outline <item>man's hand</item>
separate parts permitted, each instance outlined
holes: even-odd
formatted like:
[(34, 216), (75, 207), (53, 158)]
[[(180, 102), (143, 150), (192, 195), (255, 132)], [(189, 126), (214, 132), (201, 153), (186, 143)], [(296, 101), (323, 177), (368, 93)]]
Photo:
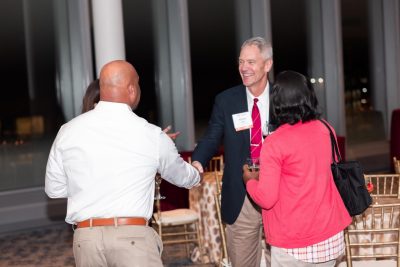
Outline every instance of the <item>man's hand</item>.
[(204, 175), (204, 170), (201, 163), (197, 161), (194, 161), (190, 164), (195, 168), (197, 168), (195, 169), (199, 172), (201, 179), (199, 184), (202, 183)]
[(254, 171), (256, 170), (251, 171), (250, 172), (249, 167), (246, 163), (244, 166), (243, 164), (243, 180), (246, 185), (247, 183), (250, 179), (254, 179), (258, 180), (259, 178), (259, 171)]
[(163, 132), (164, 132), (173, 140), (174, 140), (178, 137), (180, 133), (179, 131), (172, 133), (168, 133), (171, 129), (172, 128), (171, 125), (168, 125), (164, 130), (163, 128)]
[(197, 161), (194, 161), (191, 163), (193, 167), (194, 167), (198, 170), (200, 174), (204, 173), (204, 170), (201, 163)]

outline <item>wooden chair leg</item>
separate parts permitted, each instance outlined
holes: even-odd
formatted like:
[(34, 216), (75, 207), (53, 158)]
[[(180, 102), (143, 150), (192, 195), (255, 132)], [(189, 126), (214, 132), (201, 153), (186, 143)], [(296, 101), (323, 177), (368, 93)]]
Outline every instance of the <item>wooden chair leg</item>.
[(346, 255), (346, 259), (347, 267), (352, 267), (351, 253), (351, 249), (349, 245), (350, 244), (349, 239), (349, 235), (347, 231), (347, 228), (344, 232), (345, 236)]
[(188, 238), (189, 238), (188, 233), (187, 224), (184, 225), (185, 238), (186, 242), (185, 244), (186, 250), (186, 254), (189, 259), (190, 257), (189, 242), (187, 242)]
[[(200, 228), (199, 221), (190, 224), (186, 224), (180, 225), (180, 233), (176, 233), (175, 236), (180, 237), (180, 241), (173, 240), (166, 238), (163, 233), (162, 225), (158, 223), (156, 228), (161, 239), (164, 244), (180, 244), (184, 243), (186, 252), (187, 259), (191, 259), (192, 255), (191, 254), (191, 243), (197, 244), (199, 249), (200, 259), (202, 259), (204, 254), (201, 239), (201, 232)], [(166, 235), (171, 234), (167, 231)]]
[(158, 233), (161, 239), (162, 241), (163, 239), (162, 230), (162, 226), (160, 222), (158, 225)]

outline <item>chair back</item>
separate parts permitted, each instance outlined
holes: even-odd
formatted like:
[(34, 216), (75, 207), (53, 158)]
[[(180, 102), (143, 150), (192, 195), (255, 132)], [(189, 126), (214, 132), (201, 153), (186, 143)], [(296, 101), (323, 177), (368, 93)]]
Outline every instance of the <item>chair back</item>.
[(193, 251), (194, 255), (199, 255), (195, 257), (201, 257), (203, 252), (201, 240), (201, 234), (199, 225), (200, 221), (199, 215), (194, 210), (183, 208), (176, 209), (165, 211), (161, 211), (161, 200), (166, 198), (160, 194), (160, 185), (162, 181), (162, 178), (158, 173), (155, 178), (155, 208), (156, 210), (153, 214), (152, 221), (153, 227), (157, 227), (157, 231), (161, 238), (164, 245), (171, 244), (178, 244), (180, 243), (185, 244), (187, 258), (192, 254), (190, 253), (191, 243), (197, 244)]
[(362, 260), (372, 260), (393, 259), (397, 261), (397, 266), (400, 266), (399, 257), (399, 232), (400, 234), (399, 228), (400, 201), (395, 200), (390, 204), (372, 204), (363, 214), (353, 217), (353, 221), (351, 225), (349, 225), (345, 231), (346, 255), (347, 266), (352, 267), (353, 263), (353, 260), (357, 260), (360, 265)]
[(210, 160), (208, 164), (204, 169), (205, 172), (217, 172), (220, 174), (224, 173), (223, 172), (224, 163), (223, 156), (221, 155), (219, 156), (215, 156)]
[(221, 194), (222, 182), (222, 173), (221, 173), (218, 171), (214, 171), (215, 178), (216, 184), (216, 189), (217, 189), (216, 193), (220, 195)]
[[(157, 218), (153, 218), (154, 221), (158, 221), (161, 222), (161, 200), (164, 199), (165, 199), (165, 197), (161, 195), (160, 184), (161, 186), (162, 179), (160, 175), (160, 174), (157, 173), (155, 177), (155, 193), (154, 197), (155, 203), (155, 207), (157, 214)], [(159, 226), (160, 228), (161, 226), (161, 224), (157, 223)]]
[(400, 179), (400, 175), (398, 174), (366, 174), (368, 175), (364, 175), (366, 184), (370, 183), (373, 185), (373, 189), (371, 193), (372, 198), (373, 197), (391, 197), (400, 198), (400, 185), (399, 181)]
[(400, 159), (398, 159), (395, 157), (393, 157), (394, 169), (396, 174), (400, 174)]

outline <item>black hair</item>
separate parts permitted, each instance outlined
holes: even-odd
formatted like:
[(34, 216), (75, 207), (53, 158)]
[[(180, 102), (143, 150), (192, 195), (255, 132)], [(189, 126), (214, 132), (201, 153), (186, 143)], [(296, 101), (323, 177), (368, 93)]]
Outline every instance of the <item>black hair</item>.
[(319, 118), (321, 114), (318, 110), (318, 102), (313, 87), (308, 79), (303, 75), (297, 72), (288, 70), (290, 71), (284, 71), (278, 74), (272, 88), (270, 105), (272, 120), (275, 127), (279, 127), (279, 126), (287, 123), (291, 125), (295, 124), (298, 122), (305, 122), (317, 119)]

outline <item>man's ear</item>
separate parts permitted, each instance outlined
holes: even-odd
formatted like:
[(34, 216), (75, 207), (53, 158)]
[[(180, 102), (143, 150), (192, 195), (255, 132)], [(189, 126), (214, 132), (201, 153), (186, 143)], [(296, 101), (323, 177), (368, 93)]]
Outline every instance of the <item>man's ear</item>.
[(131, 83), (128, 87), (128, 91), (129, 95), (135, 94), (135, 90), (133, 85)]
[(265, 69), (266, 72), (269, 72), (271, 70), (273, 62), (272, 58), (270, 58), (266, 60)]

